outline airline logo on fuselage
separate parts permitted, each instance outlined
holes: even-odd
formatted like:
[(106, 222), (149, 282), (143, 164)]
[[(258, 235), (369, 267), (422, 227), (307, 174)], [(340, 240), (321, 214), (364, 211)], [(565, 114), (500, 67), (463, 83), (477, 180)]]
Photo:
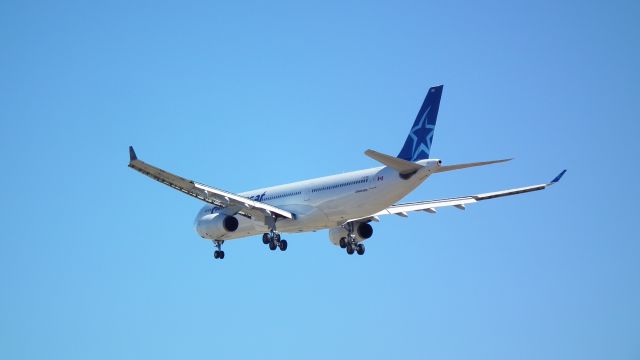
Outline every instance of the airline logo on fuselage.
[[(253, 195), (247, 198), (254, 201), (262, 202), (262, 201), (266, 195), (266, 192), (263, 193), (258, 195)], [(223, 207), (215, 206), (210, 209), (210, 213), (213, 214), (218, 211), (223, 209), (221, 208)]]
[(262, 202), (262, 201), (266, 194), (266, 192), (263, 193), (259, 195), (253, 195), (248, 198), (251, 200)]

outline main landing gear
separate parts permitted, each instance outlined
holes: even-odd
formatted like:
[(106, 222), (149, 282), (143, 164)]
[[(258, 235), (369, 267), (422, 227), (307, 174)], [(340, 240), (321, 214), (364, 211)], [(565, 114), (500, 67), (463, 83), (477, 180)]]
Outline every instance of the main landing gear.
[(262, 237), (262, 243), (268, 245), (270, 250), (273, 251), (278, 248), (282, 251), (286, 251), (288, 244), (286, 240), (282, 239), (279, 233), (273, 230), (269, 233), (264, 233)]
[(365, 248), (364, 244), (360, 243), (357, 243), (354, 238), (349, 239), (344, 237), (340, 239), (340, 244), (339, 244), (341, 248), (346, 249), (347, 254), (352, 255), (353, 255), (355, 251), (358, 255), (363, 255), (365, 252)]
[(214, 244), (217, 249), (217, 250), (214, 251), (214, 258), (217, 259), (224, 259), (225, 254), (224, 251), (222, 251), (221, 247), (224, 242), (224, 240), (214, 240)]
[(344, 249), (346, 249), (347, 254), (353, 255), (355, 251), (358, 255), (362, 255), (365, 253), (365, 249), (364, 244), (357, 242), (353, 233), (353, 223), (347, 223), (347, 230), (348, 232), (347, 237), (340, 238), (339, 242), (339, 246)]

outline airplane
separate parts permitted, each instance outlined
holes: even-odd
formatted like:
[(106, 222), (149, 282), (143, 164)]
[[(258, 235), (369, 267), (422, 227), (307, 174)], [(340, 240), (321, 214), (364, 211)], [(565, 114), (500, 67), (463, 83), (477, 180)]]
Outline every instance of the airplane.
[(128, 166), (149, 177), (206, 203), (197, 214), (194, 224), (197, 234), (204, 239), (212, 241), (216, 249), (213, 255), (215, 259), (224, 259), (223, 243), (228, 240), (238, 239), (262, 234), (262, 242), (272, 250), (286, 251), (288, 243), (280, 234), (309, 232), (328, 229), (330, 242), (351, 254), (363, 255), (366, 251), (363, 242), (373, 235), (372, 222), (379, 222), (382, 216), (392, 214), (407, 218), (409, 212), (420, 211), (435, 214), (438, 208), (453, 207), (463, 210), (468, 204), (491, 199), (542, 190), (558, 182), (567, 170), (562, 171), (550, 182), (537, 185), (459, 197), (406, 203), (397, 203), (434, 174), (474, 167), (500, 163), (512, 160), (508, 159), (449, 165), (444, 165), (441, 160), (429, 158), (443, 87), (430, 87), (400, 152), (396, 157), (368, 149), (364, 154), (384, 165), (378, 167), (237, 193), (226, 191), (175, 175), (139, 160), (133, 147), (129, 147), (130, 162)]

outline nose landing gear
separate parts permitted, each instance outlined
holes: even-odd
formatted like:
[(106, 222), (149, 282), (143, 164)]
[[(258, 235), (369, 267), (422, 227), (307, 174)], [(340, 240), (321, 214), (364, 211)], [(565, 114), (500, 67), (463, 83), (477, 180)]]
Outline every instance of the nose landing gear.
[(223, 242), (224, 244), (224, 240), (214, 240), (214, 244), (217, 249), (217, 250), (214, 251), (214, 259), (224, 259), (225, 254), (223, 250), (221, 249)]

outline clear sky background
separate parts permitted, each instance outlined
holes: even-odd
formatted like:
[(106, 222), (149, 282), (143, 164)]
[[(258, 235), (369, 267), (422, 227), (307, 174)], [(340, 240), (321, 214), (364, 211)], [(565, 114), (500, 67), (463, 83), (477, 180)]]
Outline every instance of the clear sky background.
[[(0, 5), (0, 155), (1, 164), (0, 359), (177, 359), (245, 358), (492, 359), (640, 359), (640, 238), (637, 233), (640, 77), (640, 7), (637, 1), (433, 2), (182, 2), (151, 1), (67, 2), (2, 1)], [(349, 256), (329, 242), (327, 231), (289, 236), (288, 252), (269, 252), (258, 237), (225, 243), (225, 261), (213, 260), (213, 245), (195, 235), (191, 222), (202, 204), (128, 169), (127, 146), (134, 145), (142, 160), (214, 186), (235, 192), (378, 165), (362, 154), (367, 148), (397, 154), (429, 86), (445, 84), (432, 155), (450, 163), (516, 157), (512, 163), (433, 176), (406, 200), (419, 200), (470, 194), (550, 181), (563, 168), (569, 169), (561, 184), (546, 191), (471, 205), (464, 213), (456, 209), (386, 218), (376, 225), (365, 256)]]

